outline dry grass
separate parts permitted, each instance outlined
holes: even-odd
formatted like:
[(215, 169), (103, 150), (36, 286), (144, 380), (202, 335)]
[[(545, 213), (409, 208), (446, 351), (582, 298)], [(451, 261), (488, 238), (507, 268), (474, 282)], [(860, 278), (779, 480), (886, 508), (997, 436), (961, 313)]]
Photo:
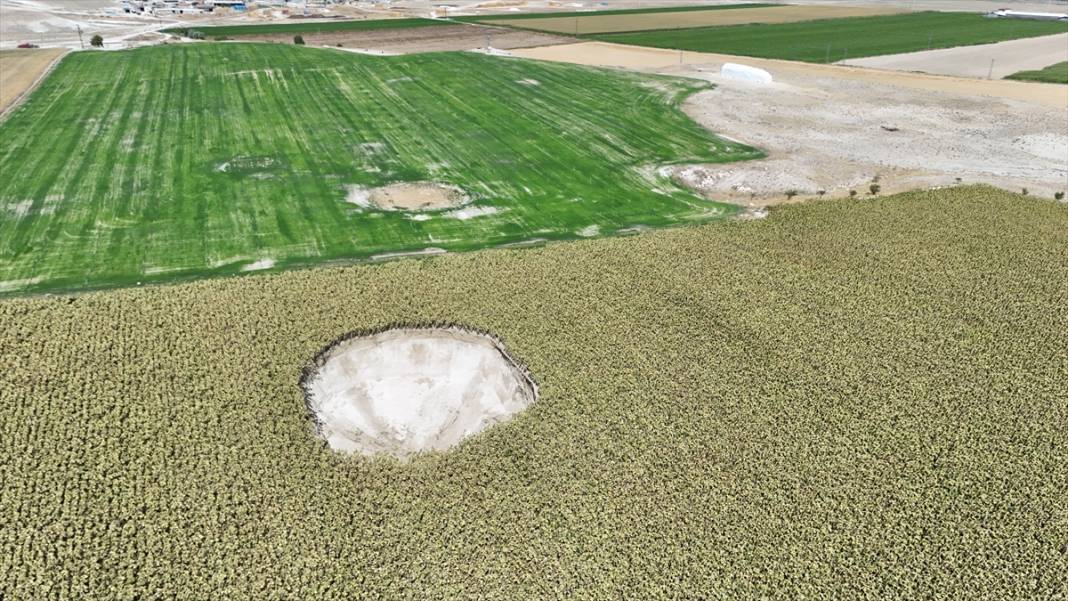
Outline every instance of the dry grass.
[(34, 85), (42, 75), (67, 50), (54, 49), (24, 49), (4, 51), (0, 51), (0, 116), (4, 113)]
[(771, 7), (682, 12), (644, 13), (625, 15), (570, 17), (549, 17), (542, 19), (506, 20), (486, 21), (486, 23), (515, 26), (549, 32), (573, 34), (589, 34), (634, 31), (766, 23), (789, 23), (808, 20), (876, 16), (908, 12), (896, 7), (810, 6), (778, 6)]

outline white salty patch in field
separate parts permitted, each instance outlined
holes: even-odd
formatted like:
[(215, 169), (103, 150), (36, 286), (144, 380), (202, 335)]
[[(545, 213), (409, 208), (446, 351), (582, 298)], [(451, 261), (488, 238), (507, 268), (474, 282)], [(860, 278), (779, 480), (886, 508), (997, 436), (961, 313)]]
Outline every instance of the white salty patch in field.
[(511, 248), (521, 248), (535, 246), (545, 243), (547, 239), (538, 237), (540, 238), (533, 238), (525, 240), (498, 245), (498, 248), (506, 249)]
[(254, 171), (273, 168), (278, 165), (278, 161), (272, 157), (264, 157), (236, 156), (229, 160), (221, 163), (216, 167), (216, 172), (229, 172), (233, 170), (244, 171)]
[(370, 193), (370, 189), (366, 187), (357, 185), (349, 185), (347, 187), (346, 202), (352, 204), (365, 208), (371, 208), (372, 206), (369, 197)]
[(158, 266), (154, 267), (147, 267), (143, 269), (143, 275), (153, 275), (162, 274), (170, 272), (180, 271), (183, 268), (179, 267), (161, 267)]
[(0, 281), (0, 292), (5, 292), (19, 290), (26, 287), (40, 283), (44, 279), (39, 276), (33, 278), (13, 280)]
[(537, 387), (494, 338), (455, 328), (429, 329), (396, 329), (343, 341), (324, 353), (302, 383), (309, 407), (315, 415), (319, 433), (333, 449), (349, 453), (377, 454), (384, 453), (401, 458), (423, 451), (448, 449), (465, 438), (507, 419), (536, 401)]
[(767, 217), (769, 213), (768, 207), (750, 207), (738, 215), (738, 220), (754, 220), (763, 219)]
[(359, 54), (377, 56), (399, 56), (403, 53), (379, 49), (365, 48), (335, 47), (333, 48), (337, 50)]
[(1012, 140), (1012, 146), (1030, 154), (1051, 160), (1064, 160), (1068, 155), (1068, 135), (1052, 133), (1043, 133), (1020, 136)]
[(4, 205), (4, 209), (12, 214), (15, 218), (20, 218), (26, 215), (32, 207), (35, 201), (29, 199), (18, 201), (19, 202), (10, 202)]
[(468, 50), (470, 52), (500, 57), (513, 57), (516, 55), (511, 52), (491, 47), (486, 47), (484, 48), (479, 48)]
[(216, 268), (240, 262), (247, 261), (249, 258), (245, 256), (232, 256), (234, 257), (223, 258), (211, 260), (208, 265), (213, 268)]
[(542, 84), (538, 80), (534, 79), (526, 78), (528, 79), (524, 79), (516, 80), (516, 83), (523, 85), (532, 86), (539, 86)]
[(477, 217), (492, 215), (500, 213), (507, 209), (492, 206), (471, 206), (447, 212), (443, 214), (444, 217), (462, 220), (468, 220)]
[(263, 270), (271, 268), (275, 265), (275, 259), (267, 257), (269, 258), (263, 258), (242, 267), (241, 270), (243, 272)]
[(381, 142), (369, 142), (365, 143), (362, 143), (358, 145), (359, 150), (364, 153), (373, 154), (381, 151), (385, 149), (385, 144)]
[(643, 233), (651, 229), (649, 226), (641, 224), (637, 224), (635, 225), (617, 230), (617, 234), (622, 235), (630, 235)]
[(593, 237), (597, 236), (600, 232), (600, 226), (595, 224), (586, 227), (582, 229), (577, 232), (578, 235), (584, 237)]
[(429, 247), (422, 250), (416, 251), (397, 252), (376, 254), (371, 256), (371, 260), (375, 261), (382, 260), (386, 260), (410, 257), (415, 257), (441, 255), (448, 253), (445, 249), (434, 247)]

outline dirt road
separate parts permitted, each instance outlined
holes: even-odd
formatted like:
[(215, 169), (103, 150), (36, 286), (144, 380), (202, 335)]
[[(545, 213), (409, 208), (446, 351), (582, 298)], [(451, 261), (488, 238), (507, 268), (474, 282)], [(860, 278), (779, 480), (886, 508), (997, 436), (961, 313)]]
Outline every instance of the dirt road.
[(1051, 36), (1016, 40), (997, 43), (855, 59), (838, 63), (854, 66), (902, 71), (912, 71), (962, 77), (1000, 79), (1020, 71), (1042, 69), (1053, 64), (1068, 61), (1068, 33)]

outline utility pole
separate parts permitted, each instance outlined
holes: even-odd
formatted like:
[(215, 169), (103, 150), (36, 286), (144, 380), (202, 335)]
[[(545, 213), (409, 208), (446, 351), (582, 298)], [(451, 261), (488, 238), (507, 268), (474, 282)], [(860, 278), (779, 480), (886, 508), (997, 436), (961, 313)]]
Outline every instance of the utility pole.
[(79, 23), (77, 26), (77, 32), (79, 36), (80, 44), (82, 50), (85, 50), (82, 32), (82, 30)]
[(988, 76), (987, 80), (992, 79), (992, 72), (994, 67), (995, 61), (995, 59), (991, 59), (990, 67), (988, 72)]

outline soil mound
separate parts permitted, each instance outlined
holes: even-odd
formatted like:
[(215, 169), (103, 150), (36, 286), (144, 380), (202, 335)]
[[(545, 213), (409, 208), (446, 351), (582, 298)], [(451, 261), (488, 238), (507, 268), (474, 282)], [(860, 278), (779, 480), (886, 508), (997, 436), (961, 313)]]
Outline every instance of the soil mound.
[(348, 200), (358, 205), (385, 210), (420, 211), (431, 211), (457, 207), (467, 203), (470, 199), (461, 188), (445, 184), (430, 182), (402, 182), (374, 188), (355, 187), (350, 189)]

